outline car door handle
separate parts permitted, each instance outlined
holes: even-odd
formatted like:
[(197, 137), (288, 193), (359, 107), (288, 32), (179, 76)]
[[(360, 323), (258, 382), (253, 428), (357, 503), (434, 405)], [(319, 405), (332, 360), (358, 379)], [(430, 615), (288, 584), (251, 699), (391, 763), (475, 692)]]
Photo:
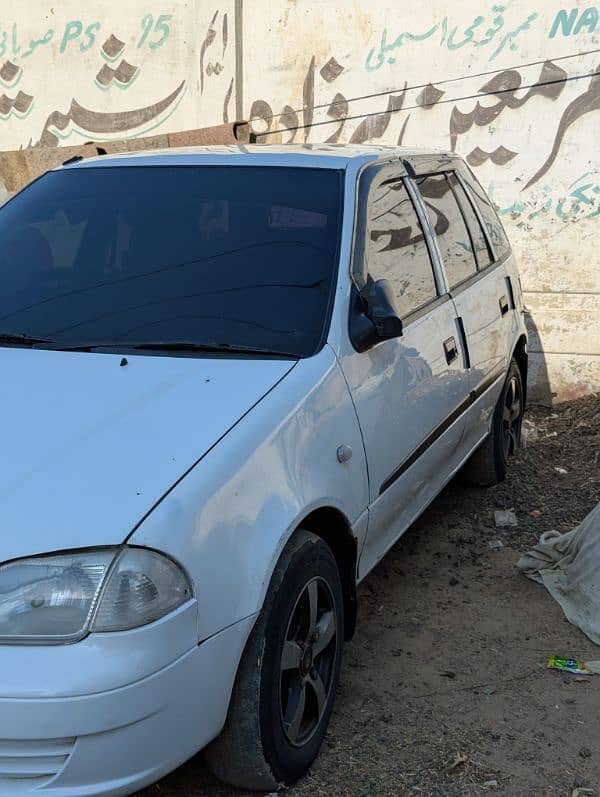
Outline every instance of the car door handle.
[(454, 337), (451, 337), (444, 341), (443, 345), (447, 363), (449, 364), (453, 361), (458, 357), (458, 349)]
[(508, 299), (506, 295), (503, 295), (499, 300), (500, 309), (501, 311), (501, 315), (503, 316), (507, 314), (509, 310), (509, 304)]

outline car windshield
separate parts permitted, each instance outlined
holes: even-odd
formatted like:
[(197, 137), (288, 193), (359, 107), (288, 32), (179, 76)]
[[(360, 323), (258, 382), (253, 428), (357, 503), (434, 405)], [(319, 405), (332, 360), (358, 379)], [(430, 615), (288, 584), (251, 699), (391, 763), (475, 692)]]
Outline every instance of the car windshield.
[(0, 209), (0, 276), (0, 338), (47, 339), (58, 347), (184, 342), (188, 347), (214, 344), (304, 357), (316, 353), (323, 343), (336, 274), (342, 210), (342, 171), (326, 169), (246, 166), (110, 166), (63, 169), (43, 176)]

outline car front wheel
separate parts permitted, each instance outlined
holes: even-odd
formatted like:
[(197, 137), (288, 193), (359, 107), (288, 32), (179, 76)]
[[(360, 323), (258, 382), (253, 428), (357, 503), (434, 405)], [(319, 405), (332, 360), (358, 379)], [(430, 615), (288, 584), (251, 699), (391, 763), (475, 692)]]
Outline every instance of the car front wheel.
[(225, 727), (218, 739), (207, 748), (206, 757), (210, 767), (220, 779), (236, 787), (259, 790), (272, 790), (292, 784), (304, 774), (318, 753), (331, 716), (340, 670), (344, 626), (342, 588), (336, 561), (330, 548), (318, 536), (300, 529), (286, 546), (275, 569), (263, 608), (246, 646), (238, 672)]

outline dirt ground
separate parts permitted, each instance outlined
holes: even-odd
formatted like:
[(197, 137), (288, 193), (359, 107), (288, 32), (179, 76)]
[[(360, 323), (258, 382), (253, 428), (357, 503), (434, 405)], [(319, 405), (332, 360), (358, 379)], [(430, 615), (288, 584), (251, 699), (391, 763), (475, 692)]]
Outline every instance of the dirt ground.
[[(340, 687), (331, 725), (321, 753), (308, 776), (288, 792), (289, 797), (409, 795), (464, 796), (490, 794), (539, 797), (584, 797), (586, 787), (600, 797), (600, 676), (580, 678), (545, 669), (551, 653), (600, 660), (600, 650), (564, 619), (560, 609), (542, 587), (526, 579), (515, 568), (516, 560), (548, 529), (566, 531), (581, 521), (600, 499), (600, 396), (593, 396), (552, 409), (532, 408), (527, 412), (527, 447), (518, 454), (506, 482), (489, 490), (468, 489), (455, 479), (360, 587), (360, 613), (356, 637), (346, 646)], [(241, 797), (241, 793), (219, 785), (206, 771), (200, 755), (157, 784), (139, 793), (139, 797)], [(519, 526), (502, 530), (494, 525), (494, 510), (514, 508)], [(502, 548), (489, 547), (499, 539)]]

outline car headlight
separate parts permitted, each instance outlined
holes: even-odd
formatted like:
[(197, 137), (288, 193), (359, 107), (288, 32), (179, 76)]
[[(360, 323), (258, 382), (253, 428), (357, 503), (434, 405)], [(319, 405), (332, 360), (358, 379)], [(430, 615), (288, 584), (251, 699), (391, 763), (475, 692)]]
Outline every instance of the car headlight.
[(82, 551), (19, 560), (0, 566), (0, 643), (25, 644), (56, 644), (78, 641), (90, 632), (122, 631), (145, 625), (162, 617), (187, 601), (192, 593), (188, 578), (176, 563), (162, 554), (145, 548), (123, 547)]

